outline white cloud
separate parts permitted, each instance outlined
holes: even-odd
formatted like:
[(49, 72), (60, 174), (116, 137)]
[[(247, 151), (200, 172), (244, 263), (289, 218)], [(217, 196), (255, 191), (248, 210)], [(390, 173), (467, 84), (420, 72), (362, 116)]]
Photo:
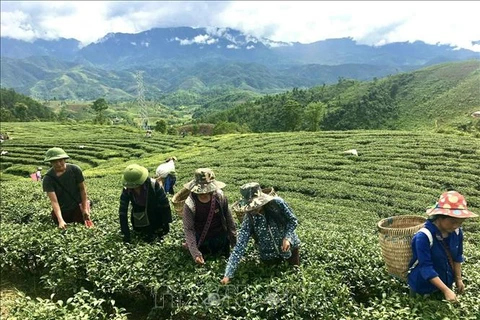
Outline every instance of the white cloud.
[(181, 45), (203, 44), (205, 44), (210, 45), (215, 43), (218, 42), (218, 39), (214, 39), (212, 38), (208, 35), (199, 35), (191, 39), (181, 39), (177, 37), (175, 37), (174, 41), (178, 41), (180, 44)]
[[(480, 20), (478, 16), (480, 9), (480, 2), (474, 1), (383, 1), (198, 1), (12, 1), (1, 1), (1, 35), (30, 41), (36, 38), (54, 39), (59, 37), (74, 38), (85, 44), (96, 41), (111, 32), (136, 33), (157, 27), (208, 27), (207, 32), (212, 39), (226, 33), (226, 28), (236, 29), (260, 38), (264, 37), (276, 41), (309, 43), (330, 38), (351, 37), (360, 43), (375, 45), (393, 42), (421, 40), (428, 43), (450, 44), (480, 51), (479, 46), (472, 46), (471, 41), (480, 40)], [(195, 43), (210, 44), (208, 39), (197, 39)]]

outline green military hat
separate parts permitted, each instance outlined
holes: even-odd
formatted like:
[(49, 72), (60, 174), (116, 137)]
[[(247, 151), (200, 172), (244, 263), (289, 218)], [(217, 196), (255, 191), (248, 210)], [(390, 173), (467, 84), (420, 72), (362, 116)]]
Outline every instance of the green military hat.
[(135, 188), (143, 184), (147, 179), (149, 174), (147, 169), (144, 167), (137, 164), (132, 164), (128, 166), (127, 166), (124, 172), (122, 182), (124, 187), (129, 188)]
[(44, 162), (48, 162), (61, 159), (68, 159), (69, 157), (63, 149), (56, 147), (52, 148), (51, 148), (46, 152)]

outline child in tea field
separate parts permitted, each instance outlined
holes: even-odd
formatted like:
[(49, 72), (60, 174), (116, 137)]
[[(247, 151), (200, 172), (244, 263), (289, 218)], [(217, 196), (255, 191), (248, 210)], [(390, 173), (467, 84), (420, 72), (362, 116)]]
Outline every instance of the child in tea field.
[(245, 184), (240, 188), (240, 192), (243, 198), (232, 205), (232, 209), (237, 212), (244, 212), (245, 214), (239, 233), (237, 245), (234, 248), (229, 258), (225, 272), (224, 277), (221, 281), (222, 284), (227, 284), (233, 276), (242, 257), (244, 256), (248, 242), (251, 236), (255, 238), (260, 255), (260, 259), (268, 264), (278, 263), (286, 260), (289, 264), (299, 266), (299, 251), (300, 241), (295, 231), (298, 223), (297, 219), (291, 209), (283, 199), (277, 196), (274, 197), (263, 193), (258, 183), (253, 182)]
[(42, 179), (42, 175), (41, 170), (42, 172), (42, 167), (37, 167), (36, 176), (37, 181), (41, 181)]
[(132, 205), (130, 220), (134, 231), (143, 235), (146, 241), (151, 242), (158, 236), (160, 239), (169, 232), (169, 225), (172, 221), (170, 205), (166, 194), (164, 190), (156, 180), (149, 178), (149, 173), (146, 168), (137, 164), (131, 164), (125, 170), (123, 176), (123, 189), (120, 197), (119, 214), (120, 225), (123, 236), (123, 240), (128, 243), (131, 239), (131, 234), (128, 222), (128, 212), (129, 204)]
[(88, 198), (82, 170), (77, 165), (66, 163), (65, 160), (70, 158), (63, 149), (55, 147), (47, 151), (44, 161), (49, 162), (52, 166), (47, 172), (43, 180), (43, 188), (50, 200), (53, 209), (52, 214), (53, 219), (60, 229), (65, 229), (67, 223), (77, 222), (78, 223), (85, 223), (87, 227), (91, 225), (90, 214), (90, 204)]
[(466, 218), (478, 217), (477, 215), (467, 209), (466, 199), (458, 192), (452, 190), (443, 193), (434, 208), (427, 210), (428, 218), (423, 229), (415, 234), (412, 240), (413, 257), (409, 265), (408, 283), (411, 289), (412, 295), (431, 295), (454, 302), (457, 298), (455, 293), (452, 289), (454, 282), (458, 293), (463, 293), (465, 288), (462, 278), (461, 264), (464, 260), (463, 255), (463, 234), (461, 226)]
[(164, 188), (167, 193), (174, 195), (174, 187), (176, 182), (175, 161), (178, 159), (175, 157), (168, 157), (166, 161), (158, 166), (156, 170), (156, 174), (157, 180)]
[(205, 264), (204, 255), (211, 254), (221, 254), (228, 257), (230, 250), (236, 243), (236, 227), (228, 204), (228, 200), (221, 189), (225, 187), (225, 183), (216, 180), (214, 172), (208, 168), (200, 168), (195, 171), (194, 179), (183, 186), (191, 191), (185, 202), (183, 210), (183, 222), (184, 232), (186, 239), (186, 245), (195, 263), (202, 265)]

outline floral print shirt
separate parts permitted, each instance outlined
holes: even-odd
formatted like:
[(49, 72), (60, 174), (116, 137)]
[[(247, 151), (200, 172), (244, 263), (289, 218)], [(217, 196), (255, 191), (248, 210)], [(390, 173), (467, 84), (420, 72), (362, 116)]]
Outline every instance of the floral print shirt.
[[(225, 277), (232, 278), (242, 257), (244, 256), (249, 239), (255, 234), (258, 240), (257, 245), (261, 260), (267, 260), (279, 258), (289, 259), (291, 255), (291, 250), (300, 246), (300, 241), (295, 231), (298, 221), (290, 208), (283, 199), (277, 197), (264, 206), (264, 214), (251, 214), (251, 220), (247, 215), (250, 213), (246, 213), (240, 228), (237, 243), (230, 256), (225, 271)], [(282, 252), (281, 247), (284, 238), (287, 238), (291, 244), (290, 251)]]

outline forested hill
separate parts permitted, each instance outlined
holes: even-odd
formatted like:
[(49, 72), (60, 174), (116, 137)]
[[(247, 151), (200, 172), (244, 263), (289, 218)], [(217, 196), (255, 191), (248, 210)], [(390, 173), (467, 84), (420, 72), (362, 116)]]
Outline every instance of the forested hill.
[(480, 108), (480, 63), (477, 59), (469, 61), (440, 64), (416, 71), (389, 76), (385, 78), (364, 82), (340, 78), (336, 84), (320, 86), (305, 90), (295, 89), (281, 94), (264, 96), (252, 102), (247, 102), (230, 109), (212, 113), (197, 120), (204, 122), (235, 122), (249, 127), (252, 131), (261, 132), (308, 130), (395, 129), (404, 129), (429, 128), (441, 125), (454, 125), (458, 126), (471, 121), (470, 114)]
[(31, 98), (21, 94), (16, 93), (15, 91), (10, 89), (0, 88), (0, 118), (2, 122), (15, 121), (29, 121), (40, 120), (45, 121), (54, 120), (56, 116), (51, 109), (43, 105)]

